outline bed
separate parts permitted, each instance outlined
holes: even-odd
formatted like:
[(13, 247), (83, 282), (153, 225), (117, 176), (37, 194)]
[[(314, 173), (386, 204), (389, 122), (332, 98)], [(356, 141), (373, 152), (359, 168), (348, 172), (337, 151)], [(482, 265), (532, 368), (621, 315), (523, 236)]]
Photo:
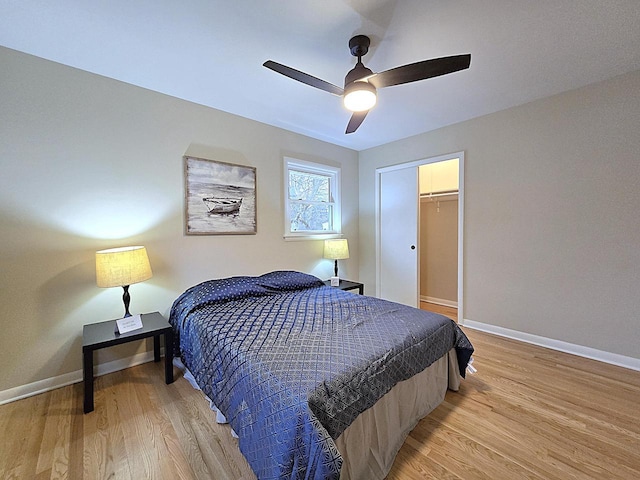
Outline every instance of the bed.
[(277, 271), (254, 277), (235, 277), (206, 281), (187, 290), (173, 304), (169, 320), (175, 331), (176, 350), (199, 387), (228, 421), (239, 438), (239, 448), (259, 479), (331, 479), (384, 478), (406, 436), (419, 420), (443, 400), (447, 387), (456, 390), (473, 351), (472, 345), (453, 321), (440, 315), (326, 286), (317, 277), (294, 271)]

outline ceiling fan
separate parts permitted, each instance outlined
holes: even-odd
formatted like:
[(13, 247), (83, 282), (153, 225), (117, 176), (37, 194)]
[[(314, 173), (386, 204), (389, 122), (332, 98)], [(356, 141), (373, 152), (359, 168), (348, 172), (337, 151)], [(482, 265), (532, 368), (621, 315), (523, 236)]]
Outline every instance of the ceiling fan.
[(374, 73), (361, 62), (361, 57), (367, 54), (370, 44), (370, 38), (364, 35), (356, 35), (349, 40), (349, 47), (352, 55), (357, 57), (358, 61), (354, 68), (346, 74), (343, 88), (282, 64), (269, 60), (262, 65), (267, 68), (298, 81), (338, 96), (343, 96), (343, 102), (346, 108), (353, 112), (345, 132), (347, 134), (355, 132), (362, 123), (370, 109), (376, 104), (378, 88), (403, 84), (448, 74), (470, 67), (471, 54), (459, 55), (426, 60), (394, 68), (378, 73)]

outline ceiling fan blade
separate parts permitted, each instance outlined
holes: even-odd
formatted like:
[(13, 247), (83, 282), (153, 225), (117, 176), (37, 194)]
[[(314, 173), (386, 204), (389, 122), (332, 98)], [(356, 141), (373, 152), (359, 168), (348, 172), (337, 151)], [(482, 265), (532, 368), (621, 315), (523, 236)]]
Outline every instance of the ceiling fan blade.
[(460, 55), (433, 59), (413, 63), (387, 70), (371, 77), (368, 81), (377, 88), (385, 87), (403, 84), (444, 75), (468, 68), (470, 67), (471, 54)]
[(349, 134), (355, 132), (362, 123), (366, 116), (368, 112), (367, 110), (359, 112), (354, 112), (351, 117), (346, 129), (345, 134)]
[(276, 72), (298, 81), (311, 86), (328, 92), (340, 96), (343, 94), (343, 88), (334, 85), (305, 73), (292, 68), (270, 60), (268, 60), (262, 65)]

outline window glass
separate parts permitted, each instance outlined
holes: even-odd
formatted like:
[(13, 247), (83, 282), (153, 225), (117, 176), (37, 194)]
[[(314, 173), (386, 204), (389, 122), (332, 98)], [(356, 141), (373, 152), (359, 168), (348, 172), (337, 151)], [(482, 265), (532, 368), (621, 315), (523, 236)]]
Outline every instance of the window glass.
[(290, 199), (311, 201), (330, 202), (330, 176), (326, 175), (321, 175), (298, 171), (294, 170), (290, 170), (289, 181), (289, 195)]

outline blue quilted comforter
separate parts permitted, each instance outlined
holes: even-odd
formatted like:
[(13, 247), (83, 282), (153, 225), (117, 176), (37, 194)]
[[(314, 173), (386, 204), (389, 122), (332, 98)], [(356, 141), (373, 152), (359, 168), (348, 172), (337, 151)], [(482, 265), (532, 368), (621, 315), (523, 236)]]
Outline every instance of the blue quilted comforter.
[(171, 311), (170, 321), (176, 332), (176, 347), (201, 388), (226, 417), (239, 436), (239, 447), (259, 479), (339, 479), (342, 459), (333, 442), (359, 414), (371, 406), (397, 383), (419, 373), (455, 346), (462, 376), (474, 348), (452, 320), (439, 315), (371, 297), (362, 296), (326, 286), (315, 277), (297, 272), (279, 271), (256, 277), (235, 277), (205, 282), (189, 289), (175, 301)]

